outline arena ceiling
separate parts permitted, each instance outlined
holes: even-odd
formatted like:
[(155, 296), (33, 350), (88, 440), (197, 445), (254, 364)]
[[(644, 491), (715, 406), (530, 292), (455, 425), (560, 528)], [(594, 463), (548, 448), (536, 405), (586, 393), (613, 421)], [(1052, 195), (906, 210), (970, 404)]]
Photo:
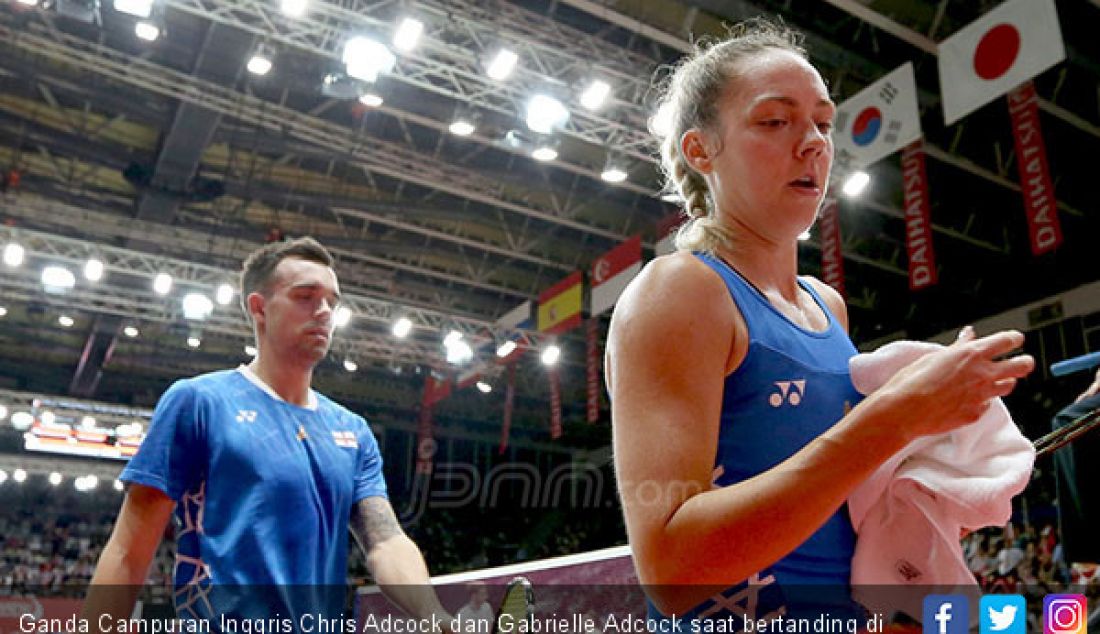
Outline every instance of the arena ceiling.
[[(417, 403), (423, 371), (441, 360), (440, 339), (452, 327), (469, 335), (491, 362), (495, 319), (636, 233), (651, 256), (658, 224), (676, 209), (662, 199), (647, 122), (656, 96), (649, 86), (657, 68), (680, 57), (692, 37), (723, 32), (723, 24), (760, 14), (776, 15), (807, 33), (810, 53), (839, 102), (906, 61), (915, 63), (928, 163), (939, 285), (911, 293), (907, 280), (900, 170), (897, 155), (872, 166), (873, 186), (861, 199), (842, 202), (843, 248), (853, 336), (858, 344), (901, 335), (920, 338), (1096, 279), (1093, 238), (1100, 227), (1100, 200), (1091, 184), (1100, 147), (1100, 46), (1093, 34), (1100, 17), (1098, 0), (1057, 1), (1068, 59), (1035, 79), (1065, 242), (1057, 252), (1036, 258), (1030, 252), (1007, 109), (1003, 98), (948, 127), (941, 112), (934, 45), (998, 3), (966, 0), (630, 0), (410, 1), (312, 0), (302, 18), (285, 17), (275, 0), (156, 0), (152, 19), (162, 31), (154, 43), (135, 38), (135, 19), (105, 2), (95, 24), (59, 14), (87, 7), (90, 0), (52, 0), (44, 7), (3, 0), (0, 9), (0, 170), (21, 176), (0, 195), (0, 242), (18, 241), (27, 248), (28, 263), (0, 277), (0, 387), (148, 406), (173, 378), (242, 362), (248, 330), (232, 306), (216, 308), (195, 350), (183, 343), (195, 326), (182, 320), (177, 291), (167, 300), (149, 289), (154, 275), (171, 271), (179, 288), (214, 290), (272, 233), (316, 236), (337, 254), (342, 285), (356, 313), (320, 374), (322, 388), (352, 402), (391, 407), (395, 417), (408, 419)], [(323, 77), (341, 68), (342, 46), (351, 34), (368, 34), (386, 42), (406, 14), (425, 23), (422, 40), (374, 85), (385, 102), (376, 108), (322, 92)], [(559, 95), (573, 115), (556, 137), (558, 158), (548, 163), (533, 161), (521, 110), (538, 89)], [(105, 279), (60, 295), (43, 292), (37, 275), (50, 259), (78, 267), (91, 254), (107, 262)], [(584, 341), (577, 333), (564, 337), (567, 415), (584, 383)], [(527, 355), (519, 390), (533, 412), (544, 412), (548, 391), (534, 355)], [(502, 45), (519, 53), (519, 67), (505, 82), (487, 78), (484, 61)], [(595, 76), (613, 86), (611, 102), (594, 114), (578, 105), (580, 90)], [(245, 70), (246, 62), (260, 45), (273, 56), (273, 69), (261, 78)], [(816, 234), (802, 249), (803, 270), (817, 275), (821, 257)], [(599, 177), (609, 160), (627, 165), (628, 180), (610, 185)], [(469, 402), (469, 416), (492, 427), (500, 409)], [(457, 115), (473, 116), (477, 131), (460, 138), (447, 129)], [(400, 315), (413, 318), (413, 335), (397, 341), (389, 327)], [(339, 366), (346, 357), (360, 363), (354, 374)], [(138, 338), (121, 334), (128, 324), (140, 328)], [(73, 317), (71, 328), (58, 325), (61, 313)]]

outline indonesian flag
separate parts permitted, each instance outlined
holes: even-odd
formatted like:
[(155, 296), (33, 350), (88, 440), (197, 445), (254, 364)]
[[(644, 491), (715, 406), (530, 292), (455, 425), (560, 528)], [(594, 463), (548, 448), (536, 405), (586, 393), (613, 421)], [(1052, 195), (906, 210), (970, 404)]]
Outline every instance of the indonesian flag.
[(856, 169), (868, 166), (900, 149), (922, 136), (915, 78), (912, 63), (906, 63), (868, 86), (838, 106), (834, 138), (837, 168), (846, 169)]
[(623, 291), (636, 274), (642, 269), (640, 236), (634, 236), (597, 259), (592, 265), (590, 278), (591, 290), (590, 315), (595, 316), (601, 314), (613, 306)]
[(938, 63), (945, 121), (949, 125), (1065, 59), (1065, 51), (1054, 0), (1008, 0), (939, 44)]

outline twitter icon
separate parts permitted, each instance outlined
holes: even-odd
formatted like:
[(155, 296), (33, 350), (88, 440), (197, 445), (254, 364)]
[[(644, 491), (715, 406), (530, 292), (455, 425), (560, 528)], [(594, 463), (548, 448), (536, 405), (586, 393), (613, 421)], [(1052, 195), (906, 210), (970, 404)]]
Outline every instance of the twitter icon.
[(980, 620), (980, 634), (1026, 634), (1026, 601), (1022, 595), (983, 595), (980, 600), (979, 606)]

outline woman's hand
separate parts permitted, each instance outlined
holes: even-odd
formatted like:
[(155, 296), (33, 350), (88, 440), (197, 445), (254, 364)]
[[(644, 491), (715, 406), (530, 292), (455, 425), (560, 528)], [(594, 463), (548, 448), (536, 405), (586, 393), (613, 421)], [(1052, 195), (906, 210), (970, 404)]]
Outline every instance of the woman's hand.
[(1017, 380), (1026, 376), (1034, 369), (1034, 359), (1029, 355), (1005, 356), (1023, 345), (1024, 335), (1017, 331), (1002, 331), (979, 339), (968, 325), (960, 333), (955, 343), (915, 361), (900, 371), (872, 397), (885, 399), (904, 431), (912, 437), (942, 433), (975, 422), (988, 408), (991, 399), (1008, 395), (1015, 387)]

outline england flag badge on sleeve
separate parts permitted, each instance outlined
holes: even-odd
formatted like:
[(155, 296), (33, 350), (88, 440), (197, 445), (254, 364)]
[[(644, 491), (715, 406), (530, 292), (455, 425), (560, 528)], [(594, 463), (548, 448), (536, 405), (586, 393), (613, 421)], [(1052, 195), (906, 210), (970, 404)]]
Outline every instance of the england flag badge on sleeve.
[(358, 448), (358, 442), (354, 432), (352, 431), (332, 431), (332, 435), (335, 443), (337, 446), (349, 448)]

